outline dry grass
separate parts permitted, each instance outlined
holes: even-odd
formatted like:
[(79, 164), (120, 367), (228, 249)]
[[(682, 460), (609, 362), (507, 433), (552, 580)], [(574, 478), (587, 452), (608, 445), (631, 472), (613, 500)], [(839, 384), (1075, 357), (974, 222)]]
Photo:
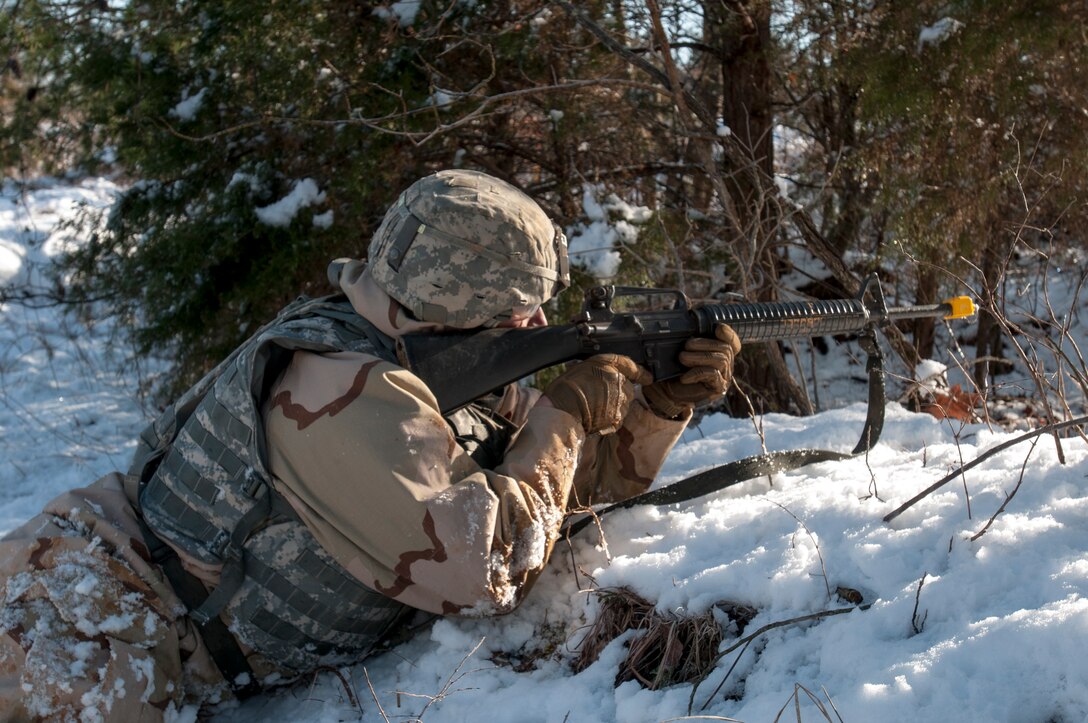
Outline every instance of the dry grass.
[[(630, 629), (638, 633), (628, 645), (628, 650), (616, 677), (616, 684), (635, 679), (644, 687), (655, 690), (677, 684), (701, 680), (716, 663), (724, 632), (712, 610), (701, 614), (688, 616), (656, 610), (654, 605), (629, 589), (615, 588), (596, 591), (602, 606), (596, 620), (579, 645), (580, 653), (574, 668), (580, 672), (597, 660), (601, 652), (611, 641)], [(757, 613), (753, 608), (733, 603), (722, 603), (717, 606), (741, 630)]]

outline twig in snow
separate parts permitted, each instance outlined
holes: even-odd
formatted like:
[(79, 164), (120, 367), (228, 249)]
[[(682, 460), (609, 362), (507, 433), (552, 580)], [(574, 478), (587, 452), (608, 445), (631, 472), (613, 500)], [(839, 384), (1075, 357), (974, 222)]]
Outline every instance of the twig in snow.
[(474, 671), (460, 672), (469, 659), (479, 650), (487, 638), (481, 638), (471, 651), (469, 651), (448, 678), (440, 691), (433, 695), (419, 694), (402, 691), (397, 691), (398, 700), (401, 695), (418, 698), (427, 698), (428, 701), (417, 717), (411, 719), (412, 723), (418, 723), (422, 721), (423, 716), (431, 706), (447, 697), (452, 693), (470, 689), (461, 689), (451, 690), (452, 686), (463, 677)]
[[(945, 421), (949, 421), (949, 427), (952, 432), (960, 464), (960, 470), (964, 469), (964, 465), (960, 434), (964, 428), (962, 423), (959, 430), (952, 429), (952, 424), (947, 417)], [(967, 514), (969, 520), (973, 519), (972, 512), (970, 494), (967, 484), (966, 477), (962, 475), (962, 482), (966, 500)]]
[(926, 578), (928, 573), (924, 572), (918, 584), (916, 594), (916, 598), (911, 620), (912, 628), (915, 634), (919, 634), (923, 631), (925, 622), (928, 617), (928, 609), (919, 621), (918, 610), (920, 602), (920, 595)]
[(879, 496), (879, 493), (875, 473), (869, 462), (869, 457), (870, 447), (867, 443), (865, 453), (864, 460), (866, 467), (870, 474), (871, 479), (869, 489), (869, 495), (860, 499), (865, 500), (876, 497), (874, 498), (881, 502), (885, 501)]
[(369, 677), (366, 667), (364, 665), (363, 671), (369, 690), (381, 716), (385, 723), (390, 723), (390, 719), (385, 712), (377, 696), (372, 683)]
[(571, 550), (572, 559), (573, 561), (573, 546), (571, 540), (572, 535), (571, 530), (572, 525), (569, 520), (570, 516), (584, 513), (591, 519), (598, 532), (598, 544), (602, 549), (609, 563), (612, 559), (603, 526), (597, 513), (590, 505), (582, 505), (579, 500), (575, 500), (576, 506), (571, 507), (568, 511), (568, 519), (566, 524), (561, 528), (560, 532), (563, 536)]
[[(322, 666), (318, 668), (318, 672), (329, 672), (336, 676), (339, 680), (345, 692), (351, 707), (358, 711), (361, 717), (363, 713), (362, 708), (354, 689), (354, 685), (345, 677), (341, 670), (333, 666)], [(316, 675), (311, 686), (311, 698), (314, 685), (316, 685)]]
[[(765, 432), (762, 422), (762, 417), (757, 415), (750, 397), (737, 385), (736, 390), (742, 397), (749, 408), (750, 418), (754, 426), (757, 435), (760, 441), (761, 451), (764, 455), (768, 454), (766, 443)], [(769, 486), (773, 488), (773, 476), (768, 472), (767, 477)]]
[[(754, 640), (771, 630), (853, 612), (857, 610), (867, 610), (871, 605), (846, 607), (826, 610), (798, 617), (767, 624), (751, 634), (739, 640), (719, 653), (716, 657), (717, 661), (741, 647), (745, 649)], [(724, 684), (728, 677), (728, 673), (706, 700), (701, 709), (705, 710)], [(699, 682), (695, 683), (689, 701), (689, 714), (692, 705)], [(735, 662), (729, 672), (736, 666)]]
[[(794, 693), (789, 697), (776, 716), (773, 723), (778, 723), (789, 704), (791, 700), (794, 702), (795, 713), (797, 723), (801, 723), (802, 720), (801, 715), (800, 693), (804, 692), (807, 696), (816, 706), (825, 720), (829, 723), (834, 723), (830, 715), (820, 699), (813, 693), (804, 686), (799, 683), (795, 683)], [(841, 723), (842, 720), (828, 695), (828, 700), (838, 717)], [(822, 688), (826, 696), (827, 694), (826, 689)]]
[(1063, 429), (1088, 424), (1088, 415), (1074, 419), (1045, 426), (1021, 435), (1013, 439), (995, 446), (968, 463), (955, 470), (931, 485), (921, 492), (884, 517), (882, 521), (889, 522), (930, 494), (943, 486), (963, 473), (1002, 451), (1020, 443), (1044, 434), (1055, 434)]
[(821, 686), (821, 690), (826, 698), (828, 702), (835, 714), (840, 723), (844, 723), (843, 719), (832, 699), (825, 687)]
[(777, 506), (793, 518), (804, 530), (814, 545), (820, 563), (821, 571), (825, 586), (828, 601), (832, 600), (832, 594), (830, 589), (826, 567), (819, 544), (814, 534), (800, 518), (785, 506), (772, 500), (767, 500)]
[(982, 529), (970, 538), (972, 542), (984, 535), (997, 518), (1006, 508), (1021, 486), (1024, 478), (1027, 463), (1039, 440), (1035, 438), (1023, 462), (1020, 472), (1018, 480), (1011, 493), (1007, 493), (1005, 499), (995, 513), (987, 522)]
[(345, 691), (350, 705), (359, 712), (360, 716), (364, 713), (353, 683), (346, 678), (340, 669), (333, 669), (334, 673), (340, 681)]

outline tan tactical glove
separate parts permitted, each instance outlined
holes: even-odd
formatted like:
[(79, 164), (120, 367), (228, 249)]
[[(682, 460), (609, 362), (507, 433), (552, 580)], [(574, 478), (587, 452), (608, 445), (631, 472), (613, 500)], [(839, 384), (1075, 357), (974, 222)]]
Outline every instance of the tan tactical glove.
[(721, 397), (728, 389), (731, 382), (735, 356), (741, 351), (741, 343), (735, 332), (726, 324), (717, 324), (714, 329), (716, 338), (692, 338), (687, 341), (678, 359), (690, 369), (679, 377), (649, 385), (643, 388), (643, 394), (649, 406), (658, 416), (671, 419), (678, 418), (690, 412), (694, 406)]
[(619, 428), (634, 396), (634, 388), (632, 383), (647, 384), (652, 381), (652, 375), (627, 357), (614, 354), (602, 354), (587, 359), (566, 371), (549, 385), (544, 393), (553, 406), (577, 418), (587, 434), (599, 433), (608, 434)]

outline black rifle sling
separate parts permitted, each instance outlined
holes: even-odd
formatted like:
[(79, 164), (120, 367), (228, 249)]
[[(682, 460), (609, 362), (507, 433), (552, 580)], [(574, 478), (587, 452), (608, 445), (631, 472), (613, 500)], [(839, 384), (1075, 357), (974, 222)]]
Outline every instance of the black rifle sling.
[[(258, 693), (260, 688), (246, 657), (236, 639), (229, 631), (222, 619), (217, 616), (199, 624), (198, 630), (214, 662), (237, 698), (243, 700)], [(207, 589), (200, 580), (184, 568), (175, 550), (158, 538), (142, 518), (137, 515), (136, 520), (143, 534), (151, 561), (160, 567), (180, 600), (190, 609), (197, 608), (208, 596)]]
[(793, 470), (818, 462), (847, 460), (865, 453), (876, 444), (882, 431), (885, 411), (885, 379), (883, 371), (883, 357), (873, 331), (868, 331), (859, 336), (859, 344), (867, 354), (868, 398), (867, 415), (860, 440), (851, 453), (814, 449), (806, 449), (770, 452), (745, 458), (703, 471), (669, 485), (630, 498), (568, 523), (561, 531), (561, 535), (572, 536), (598, 518), (617, 509), (624, 509), (639, 505), (664, 505), (687, 501), (727, 488), (748, 480), (778, 472)]

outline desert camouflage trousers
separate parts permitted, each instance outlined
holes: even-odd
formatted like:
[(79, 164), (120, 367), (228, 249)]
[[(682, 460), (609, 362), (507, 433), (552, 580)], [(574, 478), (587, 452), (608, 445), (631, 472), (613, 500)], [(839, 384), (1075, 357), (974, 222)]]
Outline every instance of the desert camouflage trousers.
[(217, 702), (231, 695), (184, 608), (149, 556), (133, 510), (124, 494), (121, 475), (111, 473), (88, 487), (67, 492), (49, 503), (42, 513), (0, 540), (0, 693), (0, 721), (159, 721), (172, 718), (187, 706)]

